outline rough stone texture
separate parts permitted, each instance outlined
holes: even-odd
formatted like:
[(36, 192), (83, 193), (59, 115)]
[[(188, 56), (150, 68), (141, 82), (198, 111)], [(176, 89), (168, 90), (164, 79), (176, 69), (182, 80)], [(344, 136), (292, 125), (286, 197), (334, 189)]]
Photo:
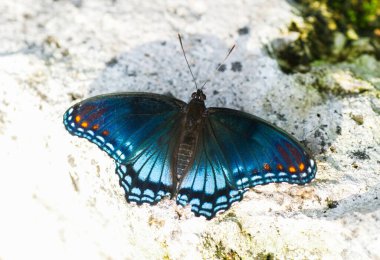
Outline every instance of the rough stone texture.
[[(1, 163), (0, 202), (1, 207), (0, 238), (0, 259), (102, 259), (106, 258), (145, 259), (255, 258), (306, 259), (380, 259), (380, 131), (380, 100), (376, 89), (380, 76), (376, 64), (370, 77), (358, 78), (341, 68), (321, 79), (321, 71), (292, 76), (283, 74), (264, 50), (265, 43), (286, 36), (287, 23), (296, 16), (286, 0), (224, 1), (95, 1), (50, 1), (46, 0), (26, 1), (17, 0), (0, 2), (0, 159)], [(69, 136), (62, 124), (62, 115), (69, 106), (81, 99), (98, 94), (119, 91), (140, 91), (170, 94), (187, 101), (194, 87), (180, 51), (176, 32), (183, 33), (185, 47), (198, 79), (203, 80), (210, 76), (231, 45), (236, 42), (238, 47), (226, 63), (224, 72), (220, 72), (206, 88), (207, 105), (241, 109), (260, 116), (293, 134), (315, 154), (319, 169), (316, 179), (309, 186), (295, 186), (284, 184), (257, 187), (246, 193), (244, 200), (211, 221), (194, 217), (189, 210), (177, 207), (174, 201), (166, 200), (153, 207), (127, 204), (119, 186), (112, 159), (86, 140)], [(330, 90), (326, 87), (331, 80), (334, 84)], [(341, 88), (343, 93), (332, 91)]]

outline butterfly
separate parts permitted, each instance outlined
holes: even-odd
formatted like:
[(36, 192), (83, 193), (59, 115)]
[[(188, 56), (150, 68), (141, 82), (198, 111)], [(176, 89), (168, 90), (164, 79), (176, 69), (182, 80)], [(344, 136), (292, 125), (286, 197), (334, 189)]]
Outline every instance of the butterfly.
[(102, 95), (86, 99), (74, 105), (66, 111), (63, 117), (63, 123), (70, 134), (84, 138), (95, 144), (116, 162), (116, 173), (119, 177), (119, 184), (124, 189), (126, 200), (140, 205), (144, 203), (154, 205), (165, 197), (174, 198), (178, 204), (183, 206), (190, 205), (192, 212), (197, 216), (203, 216), (211, 220), (218, 212), (228, 210), (234, 202), (242, 200), (244, 194), (248, 189), (257, 185), (284, 182), (301, 185), (308, 183), (315, 177), (317, 169), (315, 161), (295, 138), (279, 128), (253, 115), (233, 109), (213, 107), (207, 108), (205, 104), (206, 96), (200, 88), (192, 94), (189, 104), (172, 97), (150, 93), (119, 93)]

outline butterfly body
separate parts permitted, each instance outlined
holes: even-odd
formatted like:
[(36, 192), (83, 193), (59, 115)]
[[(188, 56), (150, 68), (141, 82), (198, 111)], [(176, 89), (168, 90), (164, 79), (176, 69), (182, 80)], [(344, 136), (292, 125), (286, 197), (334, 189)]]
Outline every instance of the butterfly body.
[(124, 190), (128, 202), (155, 204), (164, 197), (174, 197), (179, 205), (189, 205), (196, 216), (202, 215), (209, 219), (213, 218), (217, 212), (229, 209), (233, 202), (240, 201), (248, 188), (275, 182), (285, 182), (302, 185), (311, 181), (314, 177), (317, 169), (314, 160), (296, 140), (284, 131), (257, 117), (240, 111), (224, 108), (206, 108), (205, 103), (206, 97), (200, 89), (193, 94), (189, 104), (174, 98), (155, 94), (143, 93), (126, 93), (103, 95), (85, 100), (74, 105), (64, 115), (64, 125), (71, 134), (88, 139), (110, 155), (116, 161), (116, 172), (120, 178), (120, 185)]
[(181, 181), (182, 177), (186, 174), (188, 167), (192, 164), (195, 151), (201, 130), (204, 125), (204, 120), (207, 115), (206, 112), (206, 107), (204, 101), (205, 95), (200, 91), (194, 94), (191, 101), (183, 109), (183, 122), (182, 127), (180, 131), (180, 135), (178, 149), (175, 150), (174, 155), (174, 167), (171, 168), (177, 180), (177, 186)]

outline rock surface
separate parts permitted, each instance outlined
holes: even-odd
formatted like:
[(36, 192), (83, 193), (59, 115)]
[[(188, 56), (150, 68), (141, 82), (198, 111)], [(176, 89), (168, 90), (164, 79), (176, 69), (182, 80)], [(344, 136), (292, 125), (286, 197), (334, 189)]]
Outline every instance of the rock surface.
[[(1, 163), (0, 202), (1, 208), (0, 259), (111, 259), (241, 259), (257, 258), (302, 259), (380, 259), (380, 95), (377, 91), (380, 74), (375, 61), (371, 62), (372, 73), (361, 78), (341, 68), (325, 68), (305, 74), (287, 75), (281, 72), (276, 61), (266, 55), (265, 44), (277, 38), (286, 37), (286, 27), (292, 19), (300, 19), (286, 0), (224, 1), (194, 1), (190, 3), (178, 1), (50, 1), (46, 0), (26, 1), (17, 0), (0, 2), (0, 131), (0, 159)], [(120, 91), (140, 91), (170, 94), (187, 101), (194, 89), (176, 37), (177, 32), (182, 33), (187, 54), (199, 80), (205, 80), (224, 57), (229, 47), (236, 42), (237, 48), (225, 65), (225, 70), (217, 74), (206, 90), (207, 106), (224, 106), (253, 113), (285, 129), (306, 145), (316, 157), (319, 169), (315, 180), (307, 186), (276, 184), (253, 188), (246, 193), (244, 200), (211, 221), (192, 216), (189, 209), (177, 207), (174, 201), (165, 200), (154, 207), (127, 204), (114, 171), (114, 161), (87, 140), (72, 137), (64, 129), (61, 116), (68, 107), (79, 100), (98, 94)]]

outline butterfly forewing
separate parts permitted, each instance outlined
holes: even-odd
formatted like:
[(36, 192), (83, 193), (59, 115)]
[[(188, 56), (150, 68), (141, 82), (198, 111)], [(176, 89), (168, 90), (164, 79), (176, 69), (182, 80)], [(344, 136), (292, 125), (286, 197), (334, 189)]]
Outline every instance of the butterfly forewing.
[(181, 110), (185, 103), (176, 99), (160, 95), (125, 93), (127, 94), (104, 95), (85, 100), (75, 105), (64, 114), (64, 123), (67, 129), (71, 134), (83, 137), (96, 144), (116, 160), (116, 172), (120, 178), (120, 184), (125, 191), (127, 200), (140, 204), (144, 202), (153, 204), (159, 201), (163, 196), (167, 196), (173, 192), (173, 181), (170, 168), (174, 151), (176, 145), (175, 138), (179, 133), (179, 122), (183, 116)]
[(209, 108), (208, 119), (212, 127), (212, 133), (215, 137), (222, 152), (226, 163), (225, 167), (229, 170), (230, 178), (235, 188), (242, 189), (261, 184), (265, 184), (275, 182), (287, 182), (297, 184), (304, 184), (309, 182), (314, 178), (316, 171), (316, 166), (314, 161), (300, 144), (292, 137), (280, 129), (258, 118), (246, 113), (234, 110), (222, 108)]
[(140, 93), (122, 93), (99, 96), (82, 101), (70, 108), (64, 115), (64, 124), (66, 128), (71, 134), (86, 138), (97, 145), (119, 163), (125, 163), (131, 160), (148, 145), (146, 143), (150, 136), (165, 128), (168, 122), (177, 117), (185, 103), (176, 99), (160, 95)]

